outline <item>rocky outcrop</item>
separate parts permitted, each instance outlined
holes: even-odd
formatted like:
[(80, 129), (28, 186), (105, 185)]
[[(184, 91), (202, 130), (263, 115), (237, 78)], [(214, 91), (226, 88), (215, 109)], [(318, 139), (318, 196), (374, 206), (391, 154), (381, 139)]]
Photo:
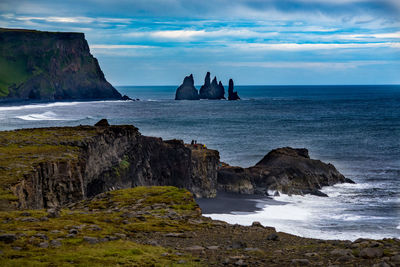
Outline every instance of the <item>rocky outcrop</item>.
[(193, 147), (195, 146), (187, 145), (191, 149), (192, 163), (192, 178), (191, 191), (196, 197), (200, 197), (205, 196), (209, 198), (216, 197), (217, 193), (217, 169), (219, 162), (219, 152), (216, 150), (207, 149), (207, 148), (199, 146)]
[[(95, 131), (93, 135), (82, 140), (77, 141), (61, 140), (58, 144), (77, 148), (76, 157), (67, 157), (55, 160), (45, 159), (41, 162), (32, 166), (33, 170), (25, 173), (23, 178), (10, 188), (18, 198), (18, 208), (38, 208), (58, 206), (77, 201), (107, 191), (144, 185), (170, 185), (182, 188), (186, 188), (193, 192), (196, 197), (215, 197), (216, 193), (217, 173), (217, 165), (219, 161), (219, 155), (217, 151), (205, 149), (194, 151), (179, 140), (164, 141), (160, 138), (142, 136), (134, 126), (108, 126), (105, 120), (93, 127), (86, 126), (85, 131)], [(55, 144), (54, 140), (48, 139), (48, 143)], [(42, 134), (47, 130), (44, 128), (38, 133)]]
[(238, 100), (241, 98), (239, 97), (237, 92), (234, 92), (234, 83), (232, 79), (229, 80), (228, 96), (228, 100)]
[(266, 155), (263, 159), (254, 166), (248, 168), (244, 168), (228, 166), (221, 167), (218, 171), (218, 189), (224, 191), (250, 194), (257, 193), (267, 193), (268, 190), (276, 191), (287, 194), (311, 194), (321, 196), (327, 196), (319, 190), (324, 186), (329, 186), (338, 183), (355, 183), (341, 175), (333, 165), (324, 163), (318, 160), (310, 159), (307, 149), (295, 149), (288, 147), (273, 150)]
[(198, 91), (194, 86), (194, 81), (192, 73), (190, 76), (186, 76), (184, 79), (183, 83), (178, 87), (176, 91), (175, 100), (197, 100), (201, 99), (199, 97)]
[(222, 83), (217, 81), (216, 76), (210, 84), (210, 72), (207, 72), (205, 79), (204, 85), (200, 88), (200, 92), (199, 93), (200, 99), (213, 99), (211, 100), (218, 99), (225, 99), (224, 95), (225, 93), (224, 88), (222, 85)]
[(219, 190), (244, 194), (264, 194), (269, 190), (289, 194), (311, 194), (325, 196), (319, 189), (323, 186), (332, 185), (336, 183), (352, 182), (337, 171), (333, 165), (310, 159), (306, 149), (281, 148), (273, 150), (254, 166), (249, 168), (233, 167), (219, 162), (219, 151), (207, 149), (203, 144), (186, 145), (180, 140), (169, 140), (165, 141), (160, 138), (142, 136), (136, 127), (127, 125), (111, 126), (103, 119), (94, 126), (62, 127), (56, 128), (25, 129), (0, 133), (0, 210), (12, 208), (38, 208), (59, 206), (97, 195), (106, 191), (141, 186), (169, 185), (187, 189), (199, 198), (214, 198)]
[(28, 99), (41, 100), (72, 99), (122, 99), (121, 94), (106, 80), (97, 60), (91, 54), (83, 33), (57, 32), (45, 32), (29, 30), (0, 29), (0, 100), (24, 100)]

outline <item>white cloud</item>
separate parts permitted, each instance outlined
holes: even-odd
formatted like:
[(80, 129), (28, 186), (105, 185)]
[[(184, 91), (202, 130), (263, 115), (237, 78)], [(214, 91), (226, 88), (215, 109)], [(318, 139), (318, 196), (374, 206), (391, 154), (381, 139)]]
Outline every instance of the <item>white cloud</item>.
[(343, 39), (352, 39), (369, 38), (388, 39), (400, 39), (400, 30), (399, 32), (385, 33), (379, 33), (375, 34), (371, 33), (372, 34), (351, 34), (337, 35), (338, 38)]
[(149, 32), (148, 34), (153, 37), (159, 38), (176, 39), (189, 39), (195, 37), (201, 36), (205, 36), (207, 34), (205, 30), (168, 30), (166, 31), (159, 31)]
[(310, 50), (318, 50), (335, 49), (358, 48), (366, 48), (383, 47), (400, 48), (400, 43), (392, 42), (381, 42), (379, 43), (307, 43), (303, 44), (299, 43), (250, 43), (230, 44), (230, 47), (245, 50), (283, 50), (287, 51)]
[(99, 44), (94, 44), (89, 46), (91, 47), (89, 48), (98, 49), (140, 49), (155, 48), (155, 46), (137, 45), (117, 45)]
[(123, 35), (129, 37), (136, 37), (138, 38), (147, 37), (159, 39), (173, 39), (177, 41), (186, 41), (201, 38), (211, 38), (216, 39), (229, 37), (236, 38), (266, 38), (279, 35), (279, 32), (260, 32), (241, 28), (235, 29), (227, 28), (213, 31), (199, 30), (191, 30), (186, 29), (182, 30), (171, 30), (155, 31), (135, 32), (131, 32)]
[(380, 65), (393, 63), (389, 61), (359, 61), (337, 62), (303, 62), (295, 61), (291, 62), (281, 61), (271, 61), (269, 62), (222, 62), (219, 64), (223, 66), (242, 67), (269, 68), (275, 69), (278, 68), (286, 68), (284, 69), (293, 68), (300, 68), (302, 69), (307, 68), (316, 69), (320, 68), (337, 69), (343, 69), (356, 68), (361, 66), (372, 65)]

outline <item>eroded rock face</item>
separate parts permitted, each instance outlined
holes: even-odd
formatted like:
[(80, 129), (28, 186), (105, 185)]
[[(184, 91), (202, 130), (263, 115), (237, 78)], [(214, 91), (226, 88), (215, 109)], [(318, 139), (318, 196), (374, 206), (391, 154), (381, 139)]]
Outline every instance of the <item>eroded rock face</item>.
[(213, 80), (210, 84), (210, 72), (207, 72), (205, 79), (204, 85), (200, 88), (200, 92), (199, 93), (200, 99), (225, 99), (224, 94), (225, 94), (224, 87), (223, 88), (221, 81), (219, 84), (216, 78), (215, 76)]
[(182, 85), (179, 86), (176, 91), (175, 100), (200, 100), (199, 95), (197, 90), (194, 86), (194, 81), (192, 73), (191, 75), (185, 77), (183, 82)]
[(19, 200), (18, 208), (33, 208), (54, 207), (78, 201), (98, 194), (107, 191), (143, 185), (170, 185), (188, 189), (194, 193), (196, 197), (215, 197), (216, 193), (217, 171), (217, 165), (219, 161), (218, 151), (206, 150), (202, 153), (194, 153), (179, 140), (164, 141), (160, 138), (142, 136), (136, 127), (126, 125), (125, 126), (91, 127), (96, 129), (97, 133), (94, 137), (88, 138), (83, 141), (69, 143), (70, 146), (77, 146), (80, 150), (78, 159), (69, 159), (54, 161), (45, 161), (35, 166), (33, 171), (25, 175), (23, 180), (13, 186), (12, 190)]
[(254, 193), (255, 188), (261, 189), (265, 192), (272, 190), (287, 194), (312, 194), (320, 196), (327, 196), (318, 190), (325, 186), (333, 185), (337, 183), (354, 182), (340, 174), (333, 165), (324, 163), (318, 160), (310, 159), (308, 153), (308, 149), (295, 149), (288, 147), (273, 150), (266, 155), (263, 159), (254, 166), (247, 168), (234, 167), (230, 166), (221, 167), (218, 171), (218, 188), (223, 191), (243, 193)]
[(191, 191), (197, 198), (202, 197), (212, 198), (217, 196), (217, 169), (219, 162), (219, 152), (216, 150), (202, 148), (200, 149), (192, 149), (192, 180), (191, 178), (192, 183), (190, 187), (193, 189)]
[(228, 96), (228, 100), (238, 100), (241, 98), (238, 96), (238, 92), (234, 92), (234, 83), (232, 79), (229, 80)]

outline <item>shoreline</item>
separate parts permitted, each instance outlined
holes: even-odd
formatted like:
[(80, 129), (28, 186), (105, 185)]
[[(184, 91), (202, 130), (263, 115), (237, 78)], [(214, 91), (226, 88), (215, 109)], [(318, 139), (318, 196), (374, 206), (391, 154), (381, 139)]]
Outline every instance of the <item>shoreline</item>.
[(218, 192), (216, 198), (196, 198), (195, 201), (199, 205), (201, 209), (203, 214), (223, 214), (240, 212), (242, 214), (250, 214), (261, 210), (267, 205), (283, 205), (288, 203), (286, 202), (278, 201), (268, 196), (258, 195), (250, 195), (234, 193), (222, 192)]

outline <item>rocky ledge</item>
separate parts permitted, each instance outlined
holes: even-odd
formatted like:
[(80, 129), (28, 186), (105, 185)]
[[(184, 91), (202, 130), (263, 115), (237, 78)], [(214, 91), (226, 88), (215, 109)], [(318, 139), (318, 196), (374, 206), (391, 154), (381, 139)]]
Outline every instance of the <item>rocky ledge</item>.
[(400, 266), (400, 240), (395, 238), (379, 240), (361, 239), (354, 241), (320, 240), (300, 237), (280, 232), (271, 227), (266, 227), (257, 222), (253, 222), (252, 226), (230, 225), (224, 222), (212, 220), (203, 216), (191, 193), (185, 190), (174, 187), (138, 187), (127, 189), (103, 193), (89, 199), (69, 205), (61, 209), (55, 208), (46, 210), (0, 211), (0, 261), (3, 266), (171, 266), (373, 266)]
[(245, 194), (268, 194), (268, 191), (274, 191), (274, 194), (282, 193), (303, 195), (304, 194), (311, 194), (319, 196), (328, 196), (319, 190), (324, 186), (330, 186), (339, 183), (354, 183), (353, 181), (345, 177), (331, 164), (327, 164), (315, 159), (310, 159), (307, 149), (295, 149), (288, 147), (273, 150), (254, 166), (248, 168), (234, 167), (225, 164), (218, 169), (218, 189), (222, 191), (233, 192)]
[(233, 167), (220, 162), (218, 151), (209, 149), (203, 144), (186, 145), (180, 140), (163, 140), (159, 138), (142, 136), (136, 127), (129, 125), (112, 126), (104, 118), (94, 126), (60, 127), (16, 130), (0, 132), (0, 210), (56, 207), (88, 198), (107, 191), (145, 185), (168, 185), (187, 189), (199, 198), (214, 198), (218, 191), (232, 192), (246, 194), (266, 194), (271, 190), (277, 193), (294, 194), (312, 194), (324, 196), (319, 190), (323, 186), (332, 185), (336, 183), (352, 182), (337, 171), (333, 165), (310, 159), (306, 149), (281, 148), (271, 151), (256, 165), (249, 168)]

